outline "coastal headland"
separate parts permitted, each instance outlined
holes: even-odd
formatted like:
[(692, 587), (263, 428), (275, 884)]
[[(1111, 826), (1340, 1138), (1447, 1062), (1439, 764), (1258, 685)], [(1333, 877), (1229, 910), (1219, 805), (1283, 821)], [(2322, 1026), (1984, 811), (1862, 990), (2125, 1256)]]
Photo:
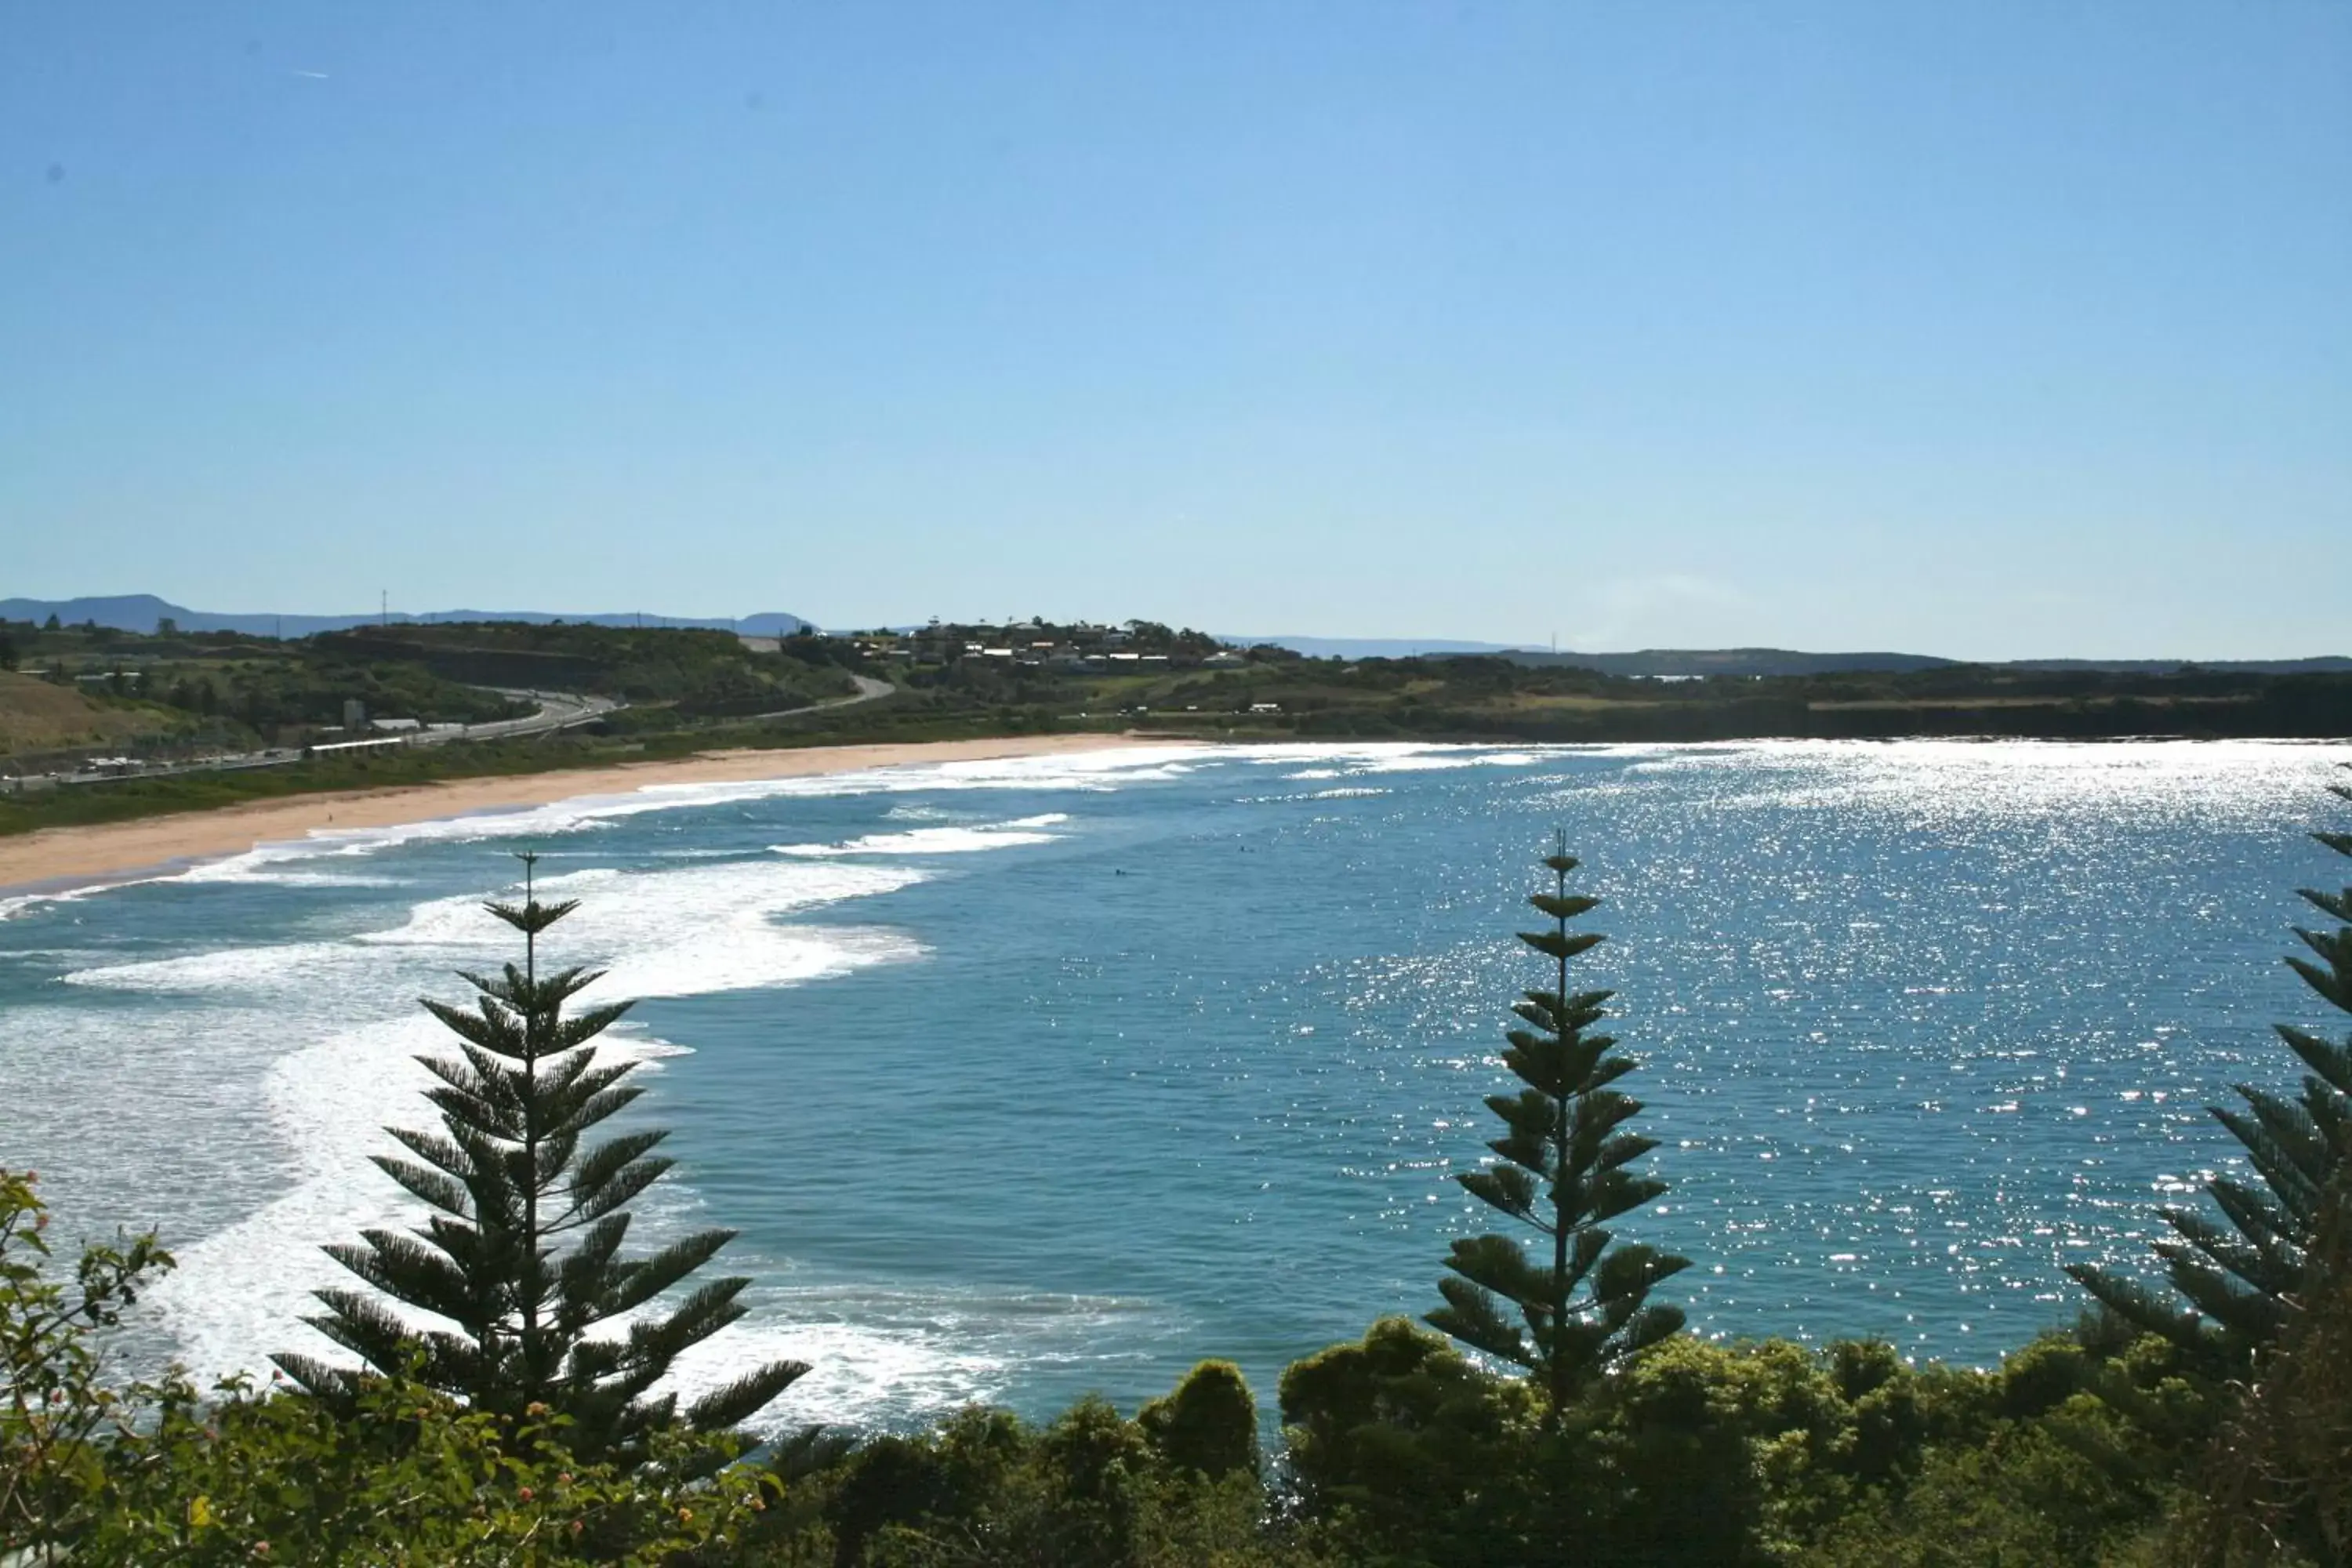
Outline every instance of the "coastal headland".
[(1171, 743), (1129, 734), (1067, 733), (919, 742), (714, 751), (684, 758), (298, 795), (119, 822), (47, 828), (0, 840), (0, 896), (81, 881), (102, 881), (240, 853), (262, 844), (297, 839), (317, 831), (375, 828), (583, 797), (626, 794), (650, 786), (820, 775), (895, 766), (1004, 759)]
[[(1963, 666), (1911, 655), (1746, 649), (1611, 656), (1528, 653), (1327, 659), (1149, 622), (1020, 622), (768, 637), (703, 627), (453, 621), (358, 626), (292, 639), (181, 628), (164, 615), (152, 634), (49, 616), (0, 623), (0, 885), (124, 874), (320, 826), (380, 826), (372, 812), (442, 814), (541, 802), (686, 769), (691, 777), (753, 778), (817, 764), (773, 760), (779, 752), (866, 758), (923, 744), (1118, 744), (1135, 727), (1199, 742), (1415, 742), (1538, 744), (1932, 738), (2080, 741), (2158, 738), (2340, 740), (2352, 734), (2352, 661), (2330, 658), (2210, 668), (2175, 661), (2143, 667)], [(195, 848), (179, 825), (203, 825)]]

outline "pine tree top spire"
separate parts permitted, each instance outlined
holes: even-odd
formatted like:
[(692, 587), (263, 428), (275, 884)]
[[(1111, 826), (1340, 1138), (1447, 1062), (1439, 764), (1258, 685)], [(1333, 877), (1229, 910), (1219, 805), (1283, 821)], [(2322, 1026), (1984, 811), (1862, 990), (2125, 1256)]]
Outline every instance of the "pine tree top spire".
[(533, 881), (534, 868), (540, 857), (536, 852), (516, 852), (514, 857), (524, 864), (525, 900), (520, 906), (493, 900), (483, 906), (493, 915), (526, 936), (526, 973), (535, 973), (535, 936), (577, 909), (578, 900), (567, 900), (546, 906), (536, 901)]
[(1579, 868), (1580, 861), (1567, 853), (1565, 828), (1556, 829), (1556, 849), (1553, 855), (1544, 858), (1542, 864), (1563, 878)]

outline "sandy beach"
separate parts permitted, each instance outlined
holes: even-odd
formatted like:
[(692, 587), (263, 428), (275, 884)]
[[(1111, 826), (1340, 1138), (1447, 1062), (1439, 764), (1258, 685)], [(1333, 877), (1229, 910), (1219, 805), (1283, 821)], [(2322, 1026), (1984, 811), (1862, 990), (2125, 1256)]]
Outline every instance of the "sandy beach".
[(717, 752), (675, 760), (425, 784), (377, 790), (322, 793), (111, 824), (53, 828), (0, 840), (0, 894), (110, 879), (245, 852), (261, 844), (298, 839), (316, 830), (381, 827), (588, 796), (622, 795), (652, 785), (808, 776), (889, 766), (1000, 759), (1170, 743), (1122, 735), (1079, 734), (1009, 737), (966, 741)]

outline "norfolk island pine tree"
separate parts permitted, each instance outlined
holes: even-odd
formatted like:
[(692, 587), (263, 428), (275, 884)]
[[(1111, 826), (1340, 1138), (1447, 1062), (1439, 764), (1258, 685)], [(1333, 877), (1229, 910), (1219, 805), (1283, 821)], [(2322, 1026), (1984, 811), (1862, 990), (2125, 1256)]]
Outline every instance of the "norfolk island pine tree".
[(1468, 1191), (1549, 1241), (1549, 1258), (1535, 1261), (1514, 1237), (1490, 1234), (1454, 1241), (1447, 1265), (1456, 1277), (1440, 1281), (1446, 1305), (1426, 1315), (1430, 1323), (1470, 1347), (1523, 1367), (1544, 1396), (1547, 1426), (1556, 1429), (1570, 1401), (1591, 1380), (1677, 1331), (1685, 1319), (1678, 1307), (1648, 1304), (1648, 1291), (1690, 1261), (1640, 1244), (1615, 1245), (1606, 1223), (1662, 1194), (1666, 1183), (1627, 1171), (1656, 1141), (1619, 1130), (1642, 1109), (1639, 1102), (1610, 1086), (1638, 1064), (1612, 1051), (1614, 1037), (1589, 1031), (1604, 1017), (1610, 991), (1569, 992), (1568, 962), (1604, 940), (1600, 933), (1569, 931), (1568, 922), (1598, 906), (1598, 899), (1567, 893), (1567, 877), (1580, 863), (1565, 853), (1564, 833), (1557, 851), (1542, 862), (1555, 878), (1555, 889), (1528, 901), (1554, 922), (1551, 930), (1519, 933), (1519, 940), (1555, 962), (1556, 988), (1526, 992), (1513, 1010), (1527, 1026), (1507, 1031), (1504, 1065), (1527, 1086), (1517, 1095), (1491, 1095), (1486, 1103), (1506, 1123), (1506, 1134), (1489, 1142), (1497, 1161), (1456, 1178)]
[(272, 1358), (299, 1385), (324, 1397), (348, 1399), (365, 1374), (412, 1375), (484, 1411), (520, 1419), (537, 1405), (569, 1420), (569, 1442), (583, 1457), (627, 1465), (643, 1462), (654, 1433), (678, 1420), (698, 1432), (730, 1430), (769, 1404), (808, 1369), (801, 1362), (771, 1362), (678, 1411), (675, 1394), (652, 1393), (682, 1352), (742, 1317), (743, 1277), (704, 1281), (665, 1312), (657, 1300), (707, 1263), (736, 1233), (703, 1230), (636, 1259), (623, 1257), (631, 1202), (674, 1163), (654, 1152), (667, 1132), (643, 1129), (583, 1148), (584, 1136), (643, 1092), (625, 1082), (635, 1064), (599, 1062), (593, 1041), (629, 1009), (629, 1002), (595, 1005), (564, 1017), (564, 1004), (601, 976), (578, 966), (539, 976), (535, 941), (577, 903), (541, 904), (530, 889), (535, 856), (525, 854), (525, 900), (485, 907), (525, 939), (524, 963), (495, 976), (463, 974), (477, 992), (474, 1011), (426, 999), (422, 1004), (457, 1037), (457, 1058), (419, 1058), (438, 1082), (426, 1095), (441, 1112), (442, 1133), (387, 1130), (415, 1159), (372, 1156), (383, 1171), (433, 1211), (418, 1232), (374, 1230), (327, 1252), (381, 1295), (455, 1326), (415, 1327), (373, 1295), (344, 1288), (318, 1291), (326, 1312), (305, 1321), (364, 1363), (352, 1370), (295, 1353)]
[[(2293, 1025), (2278, 1024), (2274, 1029), (2307, 1068), (2299, 1096), (2290, 1098), (2248, 1085), (2235, 1086), (2245, 1110), (2213, 1108), (2213, 1113), (2242, 1147), (2258, 1183), (2226, 1174), (2210, 1177), (2205, 1186), (2226, 1225), (2188, 1207), (2168, 1207), (2162, 1215), (2177, 1235), (2155, 1246), (2182, 1307), (2134, 1279), (2087, 1265), (2071, 1265), (2066, 1271), (2105, 1307), (2134, 1326), (2159, 1333), (2234, 1371), (2242, 1369), (2280, 1337), (2312, 1251), (2332, 1179), (2340, 1183), (2352, 1164), (2352, 1034), (2338, 1043)], [(2335, 893), (2303, 889), (2299, 896), (2337, 923), (2334, 931), (2296, 929), (2294, 933), (2317, 961), (2292, 955), (2286, 961), (2309, 988), (2338, 1011), (2352, 1015), (2352, 887)], [(2312, 837), (2339, 855), (2352, 857), (2352, 834), (2321, 831)], [(2329, 785), (2332, 794), (2352, 803), (2352, 787)]]

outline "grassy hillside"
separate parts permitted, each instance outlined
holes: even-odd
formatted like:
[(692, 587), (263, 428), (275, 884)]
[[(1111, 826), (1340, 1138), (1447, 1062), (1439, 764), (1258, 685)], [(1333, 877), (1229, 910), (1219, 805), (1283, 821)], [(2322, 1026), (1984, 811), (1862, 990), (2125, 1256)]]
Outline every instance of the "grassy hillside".
[(127, 744), (138, 737), (169, 731), (171, 717), (147, 706), (83, 692), (79, 684), (68, 687), (15, 672), (0, 671), (0, 755)]

